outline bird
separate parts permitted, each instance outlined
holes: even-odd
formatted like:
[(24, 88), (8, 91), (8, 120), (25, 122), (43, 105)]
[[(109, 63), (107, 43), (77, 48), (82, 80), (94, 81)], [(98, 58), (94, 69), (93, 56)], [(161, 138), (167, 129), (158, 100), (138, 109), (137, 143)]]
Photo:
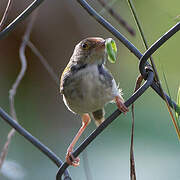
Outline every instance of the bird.
[(91, 118), (93, 118), (96, 125), (99, 126), (104, 120), (105, 114), (104, 107), (107, 103), (111, 102), (115, 102), (119, 110), (125, 114), (128, 112), (128, 108), (125, 106), (123, 97), (122, 96), (122, 92), (117, 85), (113, 76), (110, 72), (105, 66), (106, 60), (107, 59), (106, 44), (107, 39), (104, 39), (100, 37), (89, 37), (79, 42), (75, 47), (72, 55), (69, 62), (63, 72), (60, 79), (60, 93), (62, 94), (64, 103), (70, 111), (81, 116), (82, 124), (78, 132), (67, 149), (66, 160), (68, 164), (76, 167), (79, 166), (80, 161), (79, 157), (75, 158), (72, 154), (74, 146), (83, 132), (91, 121)]

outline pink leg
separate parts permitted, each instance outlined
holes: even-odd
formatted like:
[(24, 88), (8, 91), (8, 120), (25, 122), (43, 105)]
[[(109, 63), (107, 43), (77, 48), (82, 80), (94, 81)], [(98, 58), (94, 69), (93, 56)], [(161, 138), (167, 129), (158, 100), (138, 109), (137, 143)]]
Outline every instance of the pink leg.
[(72, 155), (73, 149), (76, 143), (83, 132), (86, 128), (88, 124), (89, 124), (91, 120), (89, 114), (83, 114), (82, 119), (82, 125), (78, 132), (69, 146), (67, 150), (66, 158), (66, 162), (70, 165), (74, 166), (75, 167), (79, 166), (80, 159), (79, 157), (75, 158)]
[(116, 104), (119, 110), (125, 114), (126, 114), (127, 111), (128, 113), (128, 108), (124, 105), (124, 101), (120, 96), (116, 96), (115, 99)]

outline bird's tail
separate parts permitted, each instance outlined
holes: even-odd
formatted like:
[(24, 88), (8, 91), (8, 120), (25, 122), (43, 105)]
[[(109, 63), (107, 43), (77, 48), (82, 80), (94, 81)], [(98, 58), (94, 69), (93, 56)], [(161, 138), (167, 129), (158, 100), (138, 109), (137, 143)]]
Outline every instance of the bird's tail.
[(104, 109), (99, 109), (101, 110), (98, 110), (92, 113), (92, 115), (95, 121), (95, 123), (97, 127), (105, 120), (104, 115), (105, 117), (105, 113)]

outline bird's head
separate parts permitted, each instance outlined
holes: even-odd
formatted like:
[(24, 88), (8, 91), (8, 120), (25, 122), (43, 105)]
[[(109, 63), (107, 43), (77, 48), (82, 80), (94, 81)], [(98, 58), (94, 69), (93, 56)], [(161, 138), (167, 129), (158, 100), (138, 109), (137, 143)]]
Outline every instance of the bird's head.
[(96, 37), (90, 37), (83, 40), (79, 43), (76, 46), (73, 53), (72, 58), (71, 60), (77, 63), (90, 64), (103, 64), (105, 61), (106, 57), (105, 42), (107, 41), (102, 38)]

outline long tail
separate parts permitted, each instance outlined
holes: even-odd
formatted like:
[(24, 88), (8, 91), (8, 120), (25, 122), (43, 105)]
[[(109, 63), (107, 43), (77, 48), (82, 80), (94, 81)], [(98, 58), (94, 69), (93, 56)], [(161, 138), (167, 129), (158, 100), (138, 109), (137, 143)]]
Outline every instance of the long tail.
[(99, 109), (101, 110), (98, 110), (92, 113), (92, 115), (95, 121), (95, 123), (97, 127), (105, 120), (104, 115), (105, 117), (105, 113), (104, 109)]

